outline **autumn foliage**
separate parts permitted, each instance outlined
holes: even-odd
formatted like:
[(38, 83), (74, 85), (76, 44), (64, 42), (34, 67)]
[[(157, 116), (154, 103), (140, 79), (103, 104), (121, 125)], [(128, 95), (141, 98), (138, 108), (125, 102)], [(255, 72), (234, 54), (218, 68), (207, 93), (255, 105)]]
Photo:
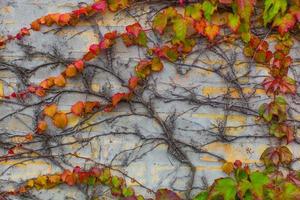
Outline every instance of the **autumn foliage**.
[[(280, 146), (267, 148), (260, 157), (265, 166), (263, 171), (253, 171), (240, 161), (230, 162), (225, 162), (222, 168), (228, 177), (218, 179), (206, 190), (195, 196), (193, 200), (213, 200), (222, 199), (226, 200), (245, 199), (284, 199), (289, 200), (300, 199), (300, 173), (289, 169), (286, 175), (280, 171), (280, 167), (286, 167), (291, 164), (293, 156), (289, 148), (283, 145), (294, 142), (296, 131), (288, 119), (288, 101), (284, 96), (295, 95), (297, 91), (297, 83), (289, 73), (293, 60), (289, 53), (294, 43), (292, 33), (296, 31), (299, 35), (300, 6), (298, 1), (275, 0), (265, 0), (261, 2), (253, 0), (223, 0), (215, 1), (205, 0), (200, 3), (191, 3), (183, 0), (177, 2), (181, 9), (176, 6), (164, 8), (154, 16), (151, 22), (151, 32), (162, 38), (163, 44), (152, 44), (147, 36), (148, 32), (139, 22), (126, 26), (123, 32), (112, 31), (105, 34), (97, 44), (91, 44), (83, 56), (67, 64), (61, 73), (44, 79), (38, 84), (30, 84), (25, 91), (4, 95), (5, 99), (20, 99), (25, 100), (30, 94), (43, 98), (47, 97), (48, 92), (52, 89), (65, 87), (69, 80), (83, 73), (88, 62), (96, 58), (121, 40), (129, 48), (134, 45), (147, 50), (147, 57), (138, 61), (133, 74), (126, 83), (127, 91), (112, 93), (107, 102), (93, 101), (75, 101), (68, 111), (64, 111), (55, 103), (46, 105), (41, 113), (34, 133), (26, 134), (26, 139), (33, 140), (34, 134), (46, 135), (51, 123), (56, 129), (66, 129), (69, 125), (69, 119), (71, 115), (82, 118), (92, 115), (97, 111), (110, 112), (123, 102), (129, 102), (135, 97), (135, 93), (152, 74), (162, 72), (166, 62), (173, 64), (185, 59), (193, 50), (200, 40), (206, 40), (208, 48), (216, 44), (237, 41), (244, 42), (243, 52), (245, 57), (249, 60), (268, 69), (268, 74), (261, 83), (261, 87), (270, 98), (270, 101), (262, 104), (257, 110), (257, 121), (265, 123), (268, 127), (268, 134), (284, 141)], [(143, 200), (143, 196), (136, 194), (133, 188), (127, 186), (124, 178), (112, 175), (111, 171), (108, 167), (102, 168), (96, 167), (86, 171), (77, 166), (72, 170), (65, 169), (62, 173), (44, 175), (28, 180), (26, 184), (13, 192), (8, 192), (4, 195), (16, 195), (24, 193), (32, 189), (49, 189), (61, 184), (72, 186), (82, 184), (91, 186), (102, 185), (109, 187), (112, 195), (129, 200)], [(68, 13), (54, 13), (43, 16), (33, 21), (29, 27), (24, 27), (14, 36), (9, 35), (0, 41), (0, 47), (14, 40), (20, 40), (30, 35), (31, 31), (40, 31), (44, 27), (56, 26), (60, 27), (75, 26), (81, 21), (99, 14), (103, 15), (107, 12), (116, 12), (128, 8), (134, 1), (122, 0), (101, 0), (89, 5), (87, 5)], [(269, 44), (267, 39), (253, 34), (251, 30), (255, 26), (277, 30), (272, 34), (276, 42), (274, 48)], [(155, 192), (155, 200), (180, 200), (179, 195), (168, 189), (160, 189)], [(263, 9), (254, 22), (254, 10), (263, 2)], [(212, 18), (220, 17), (221, 13), (225, 18), (224, 23), (218, 23)], [(8, 150), (9, 155), (14, 154), (14, 147)]]

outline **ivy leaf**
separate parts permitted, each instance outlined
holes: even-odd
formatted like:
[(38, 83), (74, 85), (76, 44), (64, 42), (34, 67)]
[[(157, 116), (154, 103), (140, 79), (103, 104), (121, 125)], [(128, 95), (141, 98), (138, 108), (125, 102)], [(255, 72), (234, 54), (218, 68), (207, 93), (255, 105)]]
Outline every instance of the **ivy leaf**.
[(106, 10), (107, 6), (107, 4), (105, 0), (100, 0), (102, 1), (97, 2), (92, 5), (92, 8), (97, 11), (104, 12)]
[(235, 32), (239, 29), (240, 23), (240, 19), (239, 15), (235, 14), (231, 14), (231, 12), (228, 16), (228, 23), (227, 23), (230, 28), (233, 32)]
[(68, 122), (68, 119), (66, 114), (62, 112), (58, 112), (53, 116), (52, 120), (54, 125), (58, 128), (63, 129), (67, 126)]
[(63, 26), (68, 25), (71, 19), (71, 15), (68, 13), (63, 14), (59, 15), (58, 25)]
[(39, 121), (37, 127), (37, 133), (41, 134), (41, 133), (45, 132), (48, 127), (47, 123), (45, 122), (47, 121), (41, 120), (43, 121)]
[(50, 104), (52, 105), (48, 105), (45, 107), (43, 112), (46, 116), (53, 117), (54, 115), (57, 111), (57, 105), (55, 104)]
[(96, 101), (88, 101), (84, 103), (84, 112), (87, 114), (94, 112), (94, 110), (100, 107), (100, 102)]
[(222, 167), (222, 171), (229, 175), (234, 169), (234, 166), (232, 162), (225, 162)]
[(61, 175), (61, 180), (71, 186), (75, 184), (76, 182), (76, 180), (73, 174), (70, 170), (64, 170), (64, 171)]
[(233, 0), (219, 0), (220, 3), (225, 4), (231, 4)]
[(292, 16), (294, 15), (292, 15), (288, 13), (289, 14), (287, 14), (282, 17), (277, 16), (274, 21), (272, 26), (274, 27), (278, 27), (278, 32), (282, 35), (284, 35), (286, 33), (295, 26), (296, 22), (295, 18)]
[(186, 21), (182, 18), (179, 17), (173, 20), (173, 29), (175, 34), (175, 38), (181, 41), (184, 41), (186, 36), (187, 30), (187, 25)]
[(142, 29), (141, 25), (137, 22), (131, 25), (126, 26), (126, 29), (127, 33), (134, 35), (136, 37), (138, 37), (139, 33), (143, 30)]
[(85, 105), (82, 101), (78, 101), (78, 102), (73, 105), (72, 104), (71, 111), (72, 113), (77, 116), (81, 116), (82, 115), (84, 111)]
[(108, 6), (109, 4), (109, 9), (113, 12), (115, 12), (120, 9), (124, 9), (124, 8), (128, 7), (129, 3), (128, 0), (107, 0)]
[(131, 90), (135, 90), (138, 84), (139, 78), (135, 76), (134, 76), (130, 78), (128, 82), (128, 86)]
[(242, 179), (238, 184), (237, 188), (238, 190), (238, 195), (240, 199), (244, 199), (244, 197), (247, 191), (248, 191), (252, 189), (252, 185), (248, 180), (244, 179)]
[(112, 98), (112, 105), (115, 106), (122, 100), (127, 100), (128, 98), (126, 93), (117, 93), (113, 95)]
[(64, 73), (66, 76), (67, 77), (73, 77), (77, 75), (77, 67), (76, 69), (75, 65), (71, 64), (67, 66), (67, 68)]
[(170, 190), (166, 189), (159, 189), (156, 193), (155, 195), (156, 199), (157, 200), (181, 200), (181, 198), (174, 192)]
[(75, 66), (78, 72), (82, 72), (84, 69), (84, 64), (83, 60), (78, 60), (74, 62), (74, 66)]
[(235, 200), (235, 197), (237, 192), (236, 188), (237, 184), (236, 181), (229, 177), (225, 178), (222, 178), (215, 180), (215, 182), (212, 187), (211, 191), (209, 195), (209, 199), (216, 199), (222, 197), (223, 200)]
[(205, 19), (209, 21), (211, 20), (211, 17), (214, 12), (217, 8), (217, 6), (212, 4), (210, 1), (206, 0), (205, 0), (202, 5), (202, 9), (204, 13)]
[(287, 0), (265, 0), (264, 3), (264, 11), (263, 15), (264, 23), (265, 27), (269, 22), (271, 22), (273, 18), (279, 14), (280, 11), (283, 15), (286, 10), (287, 6)]
[(147, 36), (145, 32), (143, 31), (141, 31), (138, 35), (138, 36), (135, 41), (137, 45), (146, 47), (147, 45)]
[(252, 172), (249, 177), (251, 181), (252, 189), (253, 190), (251, 190), (254, 196), (255, 196), (257, 200), (263, 200), (263, 190), (266, 185), (270, 183), (268, 176), (260, 172)]
[(125, 197), (130, 197), (134, 195), (134, 189), (133, 191), (132, 187), (123, 187), (122, 190), (122, 195)]
[(219, 34), (220, 29), (218, 25), (210, 25), (210, 24), (206, 26), (204, 30), (204, 34), (208, 37), (209, 41), (213, 41), (215, 37)]
[(152, 25), (153, 29), (154, 29), (160, 33), (158, 34), (163, 34), (164, 31), (167, 25), (168, 20), (168, 16), (164, 13), (158, 13), (153, 20)]
[(155, 57), (152, 59), (151, 70), (155, 72), (159, 72), (163, 69), (163, 65), (161, 61), (158, 57)]
[(208, 199), (208, 195), (209, 195), (208, 191), (205, 191), (198, 194), (198, 195), (193, 198), (193, 200), (207, 200)]
[(64, 87), (66, 85), (66, 81), (63, 75), (60, 75), (54, 78), (54, 85), (60, 87)]
[(202, 5), (199, 3), (194, 3), (196, 4), (188, 5), (185, 7), (185, 16), (190, 17), (191, 17), (195, 20), (200, 20), (202, 17)]

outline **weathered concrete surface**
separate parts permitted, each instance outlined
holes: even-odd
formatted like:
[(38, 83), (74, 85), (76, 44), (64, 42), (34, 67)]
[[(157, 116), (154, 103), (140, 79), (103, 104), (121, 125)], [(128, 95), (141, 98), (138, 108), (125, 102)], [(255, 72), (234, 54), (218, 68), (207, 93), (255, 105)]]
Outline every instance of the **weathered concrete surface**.
[[(172, 158), (168, 153), (166, 145), (157, 145), (157, 147), (146, 155), (131, 163), (129, 156), (127, 160), (128, 166), (124, 169), (128, 174), (147, 186), (154, 189), (172, 186), (177, 189), (183, 189), (187, 180), (188, 169)], [(77, 7), (78, 0), (0, 0), (0, 34), (16, 33), (20, 28), (29, 24), (35, 19), (47, 13), (69, 11)], [(51, 34), (34, 33), (24, 40), (24, 44), (30, 44), (37, 49), (45, 52), (50, 51), (53, 47), (57, 47), (62, 55), (69, 58), (78, 58), (86, 52), (89, 45), (98, 41), (94, 24), (90, 22), (82, 22), (75, 28), (66, 28), (55, 35)], [(172, 89), (169, 84), (173, 82), (179, 85), (191, 88), (195, 87), (199, 95), (215, 97), (226, 93), (227, 87), (222, 79), (215, 74), (199, 69), (193, 69), (183, 76), (178, 75), (175, 67), (165, 63), (164, 71), (153, 76), (157, 80), (159, 92), (163, 94)], [(200, 147), (216, 137), (209, 132), (199, 130), (208, 128), (224, 119), (224, 110), (207, 106), (202, 106), (196, 109), (188, 111), (179, 117), (175, 129), (176, 136), (186, 142), (193, 142)], [(276, 143), (272, 140), (252, 139), (238, 140), (231, 143), (215, 142), (206, 145), (202, 148), (221, 156), (230, 162), (239, 159), (255, 168), (259, 162), (259, 157), (266, 147)], [(85, 147), (79, 150), (79, 154), (93, 159), (102, 163), (110, 163), (114, 156), (120, 152), (141, 145), (141, 141), (134, 136), (118, 136), (96, 137)], [(133, 132), (136, 125), (145, 136), (159, 136), (161, 130), (155, 122), (146, 118), (127, 117), (117, 121), (116, 125), (112, 126), (101, 124), (80, 133), (83, 136), (75, 135), (62, 138), (64, 142), (73, 141), (75, 137), (95, 136), (126, 127)], [(35, 160), (16, 165), (1, 176), (1, 180), (20, 181), (43, 174), (58, 172), (61, 171), (46, 160)], [(189, 156), (196, 168), (196, 181), (195, 186), (202, 186), (201, 176), (205, 176), (210, 184), (215, 179), (225, 175), (221, 170), (222, 163), (218, 162), (215, 158), (205, 154), (200, 155), (187, 151)], [(141, 50), (136, 48), (126, 48), (120, 40), (113, 49), (116, 60), (115, 66), (122, 72), (122, 76), (129, 77), (133, 72), (134, 64), (142, 55)], [(249, 117), (233, 112), (229, 112), (227, 126), (233, 126), (227, 130), (227, 134), (234, 135), (247, 135), (254, 134), (261, 135), (268, 130), (264, 127), (233, 127), (255, 123), (255, 117)], [(33, 126), (31, 117), (18, 115), (18, 117), (10, 117), (0, 122), (0, 130), (22, 135), (32, 131)], [(3, 58), (28, 69), (45, 62), (44, 58), (27, 59), (17, 60), (25, 56), (15, 43), (11, 43), (0, 54)], [(124, 30), (125, 26), (135, 21), (131, 18), (123, 15), (115, 17), (111, 13), (95, 19), (102, 33), (113, 30)], [(43, 199), (83, 199), (83, 194), (79, 189), (63, 186), (49, 191), (41, 191), (36, 193)], [(249, 100), (251, 107), (256, 108), (267, 99), (264, 91), (255, 84), (261, 82), (261, 78), (245, 80), (243, 91), (247, 93), (256, 92), (255, 96)], [(95, 92), (99, 92), (109, 81), (114, 92), (124, 90), (120, 84), (106, 74), (98, 72), (92, 80), (92, 87)], [(0, 71), (0, 94), (6, 94), (16, 90), (19, 86), (18, 80), (15, 75), (6, 71)], [(177, 113), (184, 112), (192, 106), (179, 103), (170, 103), (156, 102), (155, 107), (160, 116), (166, 117), (176, 109)], [(205, 52), (199, 56), (197, 64), (204, 67), (214, 67), (223, 63), (212, 52)], [(60, 73), (64, 66), (60, 66), (52, 69), (48, 68), (37, 71), (29, 80), (33, 83), (38, 83), (46, 77)], [(77, 100), (87, 100), (86, 95), (70, 94), (63, 96), (59, 103), (60, 109), (67, 111)], [(107, 117), (129, 112), (128, 106), (121, 106), (112, 113), (101, 113), (92, 118), (89, 123), (97, 122)], [(259, 66), (250, 66), (252, 75), (266, 75), (268, 70)], [(68, 82), (67, 88), (85, 89), (83, 85), (77, 78)], [(16, 110), (14, 106), (0, 106), (1, 117)], [(87, 167), (91, 164), (78, 159), (68, 159), (71, 164)], [(236, 62), (235, 66), (242, 74), (249, 68), (248, 64)], [(18, 161), (0, 162), (0, 171), (4, 171), (10, 166)], [(241, 51), (239, 47), (223, 46), (228, 54)], [(150, 149), (154, 144), (150, 143), (145, 148), (136, 150), (132, 153), (136, 156)], [(64, 152), (73, 152), (79, 148), (79, 144), (74, 144), (63, 149)], [(288, 145), (296, 157), (300, 156), (299, 146), (294, 145)], [(114, 164), (122, 164), (127, 153), (114, 160)], [(238, 99), (240, 95), (232, 88), (231, 97)], [(81, 119), (73, 117), (69, 126), (76, 124)], [(22, 113), (30, 115), (34, 113), (34, 109), (26, 109)], [(292, 53), (300, 55), (297, 45)], [(195, 131), (183, 131), (179, 128), (187, 128)], [(295, 118), (300, 120), (300, 114), (295, 114)], [(244, 59), (239, 53), (238, 60)], [(146, 191), (136, 189), (144, 194)], [(59, 134), (58, 130), (52, 134)], [(211, 129), (214, 133), (217, 129)], [(92, 96), (87, 99), (92, 100)], [(295, 72), (298, 77), (299, 73)]]

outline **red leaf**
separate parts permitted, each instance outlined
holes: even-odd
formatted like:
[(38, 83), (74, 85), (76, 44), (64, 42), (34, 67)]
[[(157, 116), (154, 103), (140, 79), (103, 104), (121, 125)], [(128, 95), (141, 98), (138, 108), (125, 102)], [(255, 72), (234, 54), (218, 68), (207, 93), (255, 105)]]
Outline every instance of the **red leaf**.
[(112, 98), (112, 105), (115, 106), (122, 100), (127, 99), (127, 94), (125, 93), (117, 93), (113, 95)]
[(76, 68), (79, 72), (82, 72), (84, 69), (84, 62), (82, 60), (78, 60), (74, 62), (74, 64)]
[(104, 38), (107, 39), (112, 40), (117, 38), (118, 37), (117, 32), (118, 31), (111, 31), (113, 32), (109, 32), (104, 35)]
[(139, 33), (143, 30), (142, 29), (141, 25), (137, 22), (131, 25), (128, 25), (126, 28), (127, 33), (134, 35), (136, 37), (138, 37)]
[(170, 190), (166, 189), (160, 189), (156, 192), (155, 197), (156, 195), (156, 200), (181, 200), (181, 198), (174, 192)]
[(225, 4), (231, 4), (232, 2), (232, 0), (219, 0), (220, 3)]
[(104, 12), (106, 9), (107, 8), (107, 4), (105, 0), (102, 0), (102, 1), (94, 3), (92, 6), (93, 9), (97, 11)]
[(133, 76), (135, 77), (131, 77), (129, 80), (128, 87), (132, 90), (133, 90), (137, 87), (139, 79), (140, 78)]
[(100, 48), (98, 44), (93, 44), (89, 47), (89, 51), (95, 55), (98, 55), (100, 51)]
[(15, 154), (13, 148), (11, 148), (8, 150), (8, 154)]
[(30, 35), (29, 29), (25, 28), (22, 28), (20, 32), (23, 36), (28, 35)]
[(87, 9), (85, 8), (81, 8), (77, 10), (74, 10), (72, 13), (79, 17), (81, 15), (88, 15)]

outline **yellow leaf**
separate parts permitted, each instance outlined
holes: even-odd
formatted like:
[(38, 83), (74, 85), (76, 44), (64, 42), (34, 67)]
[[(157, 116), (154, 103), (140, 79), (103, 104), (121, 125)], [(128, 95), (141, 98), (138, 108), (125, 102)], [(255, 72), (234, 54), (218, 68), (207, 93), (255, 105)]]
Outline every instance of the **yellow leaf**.
[(234, 168), (234, 166), (232, 162), (228, 162), (224, 163), (224, 165), (222, 167), (222, 171), (229, 175), (233, 170)]
[(34, 185), (34, 180), (30, 179), (32, 180), (27, 181), (27, 182), (26, 186), (32, 188)]

